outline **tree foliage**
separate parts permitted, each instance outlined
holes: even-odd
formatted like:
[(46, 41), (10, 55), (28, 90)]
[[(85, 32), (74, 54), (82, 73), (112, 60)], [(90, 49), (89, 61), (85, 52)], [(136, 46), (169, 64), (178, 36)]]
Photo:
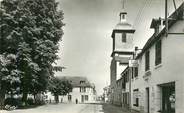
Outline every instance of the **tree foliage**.
[(62, 80), (56, 77), (52, 77), (50, 80), (48, 90), (55, 96), (55, 100), (57, 104), (59, 101), (59, 97), (58, 99), (59, 95), (63, 96), (69, 94), (72, 90), (72, 86), (70, 82), (66, 80)]
[(28, 94), (34, 93), (35, 94), (42, 91), (45, 91), (47, 87), (49, 79), (53, 74), (53, 64), (58, 58), (57, 53), (59, 48), (58, 44), (63, 34), (62, 26), (64, 26), (63, 21), (62, 23), (63, 17), (63, 12), (57, 9), (58, 3), (54, 0), (3, 0), (0, 9), (0, 18), (1, 16), (0, 25), (1, 34), (0, 37), (0, 53), (4, 59), (0, 72), (2, 72), (2, 81), (5, 87), (6, 91), (22, 93), (25, 101)]
[(56, 77), (52, 77), (52, 78), (49, 83), (49, 92), (50, 90), (52, 94), (57, 96), (60, 95), (64, 95), (62, 96), (66, 95), (72, 91), (72, 86), (70, 82), (66, 80), (62, 80)]

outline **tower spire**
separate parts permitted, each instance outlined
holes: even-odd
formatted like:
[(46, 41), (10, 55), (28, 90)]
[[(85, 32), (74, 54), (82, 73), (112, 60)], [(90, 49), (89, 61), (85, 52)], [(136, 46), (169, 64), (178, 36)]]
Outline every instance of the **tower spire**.
[(122, 0), (122, 9), (125, 9), (125, 0)]
[(125, 10), (125, 0), (121, 0), (122, 4), (122, 9), (120, 13), (120, 22), (126, 22), (126, 16), (127, 12)]

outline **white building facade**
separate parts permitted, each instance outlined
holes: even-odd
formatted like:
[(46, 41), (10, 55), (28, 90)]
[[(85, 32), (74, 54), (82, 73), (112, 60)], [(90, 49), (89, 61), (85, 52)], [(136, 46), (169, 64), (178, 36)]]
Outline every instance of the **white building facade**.
[[(111, 91), (111, 100), (113, 104), (122, 105), (122, 107), (127, 107), (133, 110), (137, 111), (141, 113), (184, 113), (184, 1), (179, 8), (175, 12), (169, 16), (168, 28), (168, 32), (165, 31), (166, 27), (162, 25), (164, 24), (163, 19), (159, 18), (157, 19), (153, 19), (150, 27), (154, 29), (155, 32), (150, 38), (142, 49), (135, 48), (134, 54), (130, 58), (129, 60), (138, 62), (138, 65), (134, 66), (127, 65), (126, 69), (122, 71), (120, 79), (117, 80), (117, 76), (115, 76), (117, 73), (117, 69), (118, 65), (112, 65), (120, 61), (124, 61), (123, 57), (119, 57), (122, 55), (115, 52), (115, 54), (111, 63), (111, 88), (113, 88)], [(127, 47), (121, 46), (117, 46), (121, 48), (121, 51), (125, 52), (123, 49)], [(120, 40), (114, 43), (116, 47), (117, 42), (121, 43), (122, 41)]]
[(139, 61), (138, 72), (138, 76), (132, 78), (132, 85), (131, 89), (132, 95), (131, 97), (132, 109), (139, 111), (142, 113), (184, 113), (184, 56), (184, 3), (168, 18), (172, 18), (174, 20), (169, 21), (169, 25), (168, 36), (166, 37), (165, 27), (163, 30), (159, 30), (161, 21), (158, 19), (153, 19), (152, 23), (151, 28), (155, 28), (155, 34), (148, 40), (141, 53), (135, 58)]
[(74, 87), (72, 91), (72, 92), (67, 95), (63, 97), (60, 98), (63, 98), (63, 102), (67, 102), (76, 103), (76, 99), (78, 102), (79, 103), (94, 103), (96, 100), (96, 95), (94, 91), (93, 87), (81, 87), (83, 88), (79, 87)]
[[(68, 103), (93, 103), (95, 102), (97, 97), (95, 87), (95, 85), (91, 83), (87, 80), (88, 79), (84, 77), (80, 77), (76, 76), (78, 77), (61, 77), (61, 80), (67, 80), (71, 83), (73, 88), (71, 92), (65, 96), (59, 96), (59, 102)], [(54, 96), (49, 92), (47, 93), (46, 93), (48, 102), (55, 102)]]

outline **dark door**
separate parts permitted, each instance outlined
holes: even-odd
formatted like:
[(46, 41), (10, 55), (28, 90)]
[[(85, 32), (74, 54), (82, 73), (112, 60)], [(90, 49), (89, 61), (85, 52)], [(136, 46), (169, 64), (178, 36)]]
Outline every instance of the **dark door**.
[(85, 101), (88, 101), (88, 95), (85, 95)]
[(70, 95), (68, 95), (68, 101), (71, 102), (72, 98), (72, 96)]
[(173, 86), (166, 86), (162, 88), (162, 100), (163, 98), (162, 103), (162, 107), (163, 113), (175, 113), (175, 87)]
[(85, 99), (84, 95), (81, 95), (81, 101), (83, 104), (84, 101), (84, 97)]
[(147, 98), (146, 96), (147, 104), (147, 113), (150, 113), (150, 93), (149, 88), (146, 88), (146, 92)]

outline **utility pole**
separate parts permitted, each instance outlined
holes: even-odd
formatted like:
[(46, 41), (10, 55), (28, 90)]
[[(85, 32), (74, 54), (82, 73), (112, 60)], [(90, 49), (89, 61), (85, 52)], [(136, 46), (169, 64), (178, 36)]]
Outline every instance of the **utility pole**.
[(131, 90), (132, 84), (131, 85), (131, 81), (133, 74), (132, 76), (133, 67), (129, 67), (129, 75), (128, 73), (129, 77), (129, 108), (130, 112), (132, 108), (131, 107), (131, 92), (132, 94)]
[(168, 17), (167, 19), (168, 13), (168, 0), (165, 0), (165, 30), (166, 34), (165, 34), (167, 38), (168, 34)]
[(178, 8), (176, 8), (176, 4), (175, 0), (173, 0), (173, 2), (175, 10)]

